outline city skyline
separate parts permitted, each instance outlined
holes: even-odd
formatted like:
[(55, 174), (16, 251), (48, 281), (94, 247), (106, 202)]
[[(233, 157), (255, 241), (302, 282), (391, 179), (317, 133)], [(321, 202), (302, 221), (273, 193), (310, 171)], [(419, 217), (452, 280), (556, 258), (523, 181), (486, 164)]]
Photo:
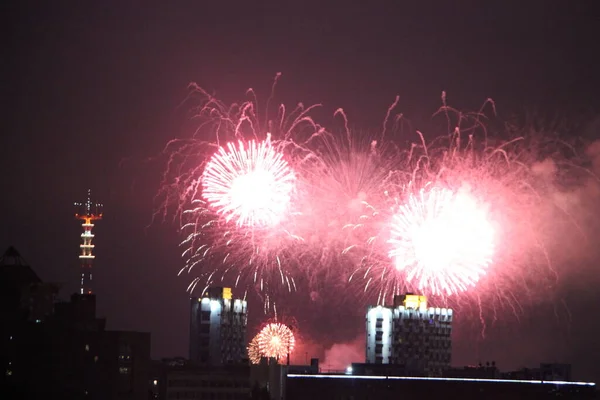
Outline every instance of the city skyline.
[[(108, 12), (99, 6), (64, 8), (42, 6), (34, 15), (17, 5), (11, 7), (10, 29), (22, 42), (7, 49), (11, 79), (7, 93), (8, 132), (0, 143), (8, 151), (1, 164), (7, 173), (0, 217), (0, 245), (14, 245), (45, 281), (66, 283), (64, 297), (76, 292), (81, 226), (73, 221), (72, 204), (90, 187), (110, 211), (94, 229), (97, 272), (94, 276), (100, 314), (109, 316), (109, 327), (153, 332), (153, 357), (187, 355), (189, 309), (188, 276), (176, 277), (183, 264), (177, 223), (152, 217), (164, 161), (155, 159), (167, 141), (192, 129), (188, 109), (180, 105), (192, 80), (234, 102), (251, 86), (266, 102), (274, 74), (283, 72), (275, 99), (284, 103), (324, 103), (317, 117), (327, 121), (338, 107), (343, 107), (357, 127), (379, 127), (388, 106), (399, 93), (401, 110), (420, 127), (439, 106), (440, 93), (445, 89), (453, 107), (476, 110), (487, 97), (495, 99), (499, 115), (507, 119), (514, 112), (537, 107), (541, 115), (558, 109), (563, 114), (595, 112), (599, 106), (595, 90), (599, 83), (592, 59), (594, 29), (586, 2), (570, 8), (533, 2), (526, 6), (482, 6), (464, 13), (448, 8), (432, 14), (413, 6), (402, 9), (390, 6), (388, 12), (359, 6), (340, 9), (325, 6), (287, 11), (276, 7), (257, 10), (184, 7), (167, 10), (121, 6)], [(594, 289), (597, 253), (575, 260), (557, 260), (572, 265), (572, 273), (521, 310), (518, 296), (481, 322), (476, 307), (463, 310), (454, 350), (459, 365), (495, 359), (504, 369), (557, 358), (569, 361), (592, 381), (600, 372), (591, 358), (600, 326), (587, 318), (588, 310), (600, 301)], [(322, 357), (331, 346), (362, 344), (364, 309), (339, 287), (292, 294), (281, 302), (281, 312), (297, 319), (310, 355)], [(587, 118), (576, 119), (581, 136), (596, 134), (597, 126)], [(258, 312), (249, 320), (249, 327), (258, 327), (263, 319)], [(339, 328), (332, 335), (321, 327), (333, 323)], [(260, 310), (261, 300), (252, 296), (251, 308)], [(580, 21), (576, 30), (570, 28), (574, 20)]]

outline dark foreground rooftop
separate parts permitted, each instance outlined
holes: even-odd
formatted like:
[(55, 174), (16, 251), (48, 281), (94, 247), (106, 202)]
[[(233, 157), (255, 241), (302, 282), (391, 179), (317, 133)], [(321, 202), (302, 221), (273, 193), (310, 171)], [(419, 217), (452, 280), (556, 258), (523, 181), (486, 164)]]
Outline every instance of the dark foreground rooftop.
[(312, 400), (333, 398), (340, 399), (396, 399), (399, 395), (406, 396), (419, 396), (419, 398), (458, 398), (462, 400), (477, 399), (525, 399), (530, 400), (559, 398), (564, 399), (594, 399), (596, 395), (595, 383), (587, 382), (546, 381), (524, 380), (419, 377), (391, 376), (312, 374), (288, 374), (286, 388), (287, 400), (312, 398)]

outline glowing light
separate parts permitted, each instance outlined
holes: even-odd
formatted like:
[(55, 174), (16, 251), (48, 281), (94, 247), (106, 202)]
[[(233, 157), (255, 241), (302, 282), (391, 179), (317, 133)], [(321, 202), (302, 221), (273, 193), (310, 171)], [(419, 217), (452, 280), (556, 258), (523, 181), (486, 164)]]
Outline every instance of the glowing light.
[(275, 358), (279, 360), (287, 355), (292, 353), (295, 345), (295, 338), (291, 329), (286, 325), (279, 323), (270, 323), (263, 328), (253, 340), (253, 343), (256, 339), (256, 343), (260, 357)]
[(590, 386), (596, 386), (596, 384), (591, 382), (575, 382), (561, 381), (519, 380), (497, 379), (458, 378), (417, 377), (395, 376), (354, 375), (337, 375), (321, 374), (317, 375), (313, 374), (288, 374), (286, 378), (301, 378), (340, 379), (354, 379), (377, 380), (403, 380), (453, 382), (465, 382), (498, 383), (513, 383), (534, 384), (557, 385)]
[(255, 336), (252, 340), (247, 348), (248, 352), (248, 356), (251, 363), (254, 364), (259, 364), (262, 357), (260, 350), (258, 339), (258, 336)]
[(212, 208), (213, 208), (228, 221), (233, 220), (239, 226), (272, 226), (280, 222), (289, 206), (291, 193), (294, 187), (294, 174), (282, 155), (273, 148), (269, 139), (262, 142), (251, 141), (246, 144), (240, 140), (237, 147), (232, 143), (220, 148), (207, 164), (202, 179), (204, 197)]
[(409, 283), (415, 281), (419, 289), (434, 294), (451, 294), (464, 291), (470, 286), (474, 286), (485, 272), (492, 259), (494, 248), (494, 230), (484, 209), (467, 193), (455, 193), (446, 189), (434, 188), (420, 191), (418, 196), (410, 195), (408, 201), (393, 217), (390, 243), (393, 247), (389, 252), (389, 256), (394, 259), (396, 270), (406, 272)]

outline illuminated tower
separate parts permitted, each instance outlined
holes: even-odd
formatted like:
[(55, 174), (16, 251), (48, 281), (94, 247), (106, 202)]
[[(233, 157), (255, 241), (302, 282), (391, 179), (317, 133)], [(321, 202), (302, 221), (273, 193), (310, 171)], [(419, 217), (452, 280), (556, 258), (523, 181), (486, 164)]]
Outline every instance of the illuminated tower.
[(93, 222), (102, 219), (102, 204), (93, 204), (91, 200), (91, 190), (88, 189), (88, 195), (86, 203), (74, 203), (77, 209), (75, 214), (75, 218), (82, 221), (83, 232), (81, 235), (82, 239), (81, 250), (81, 254), (79, 255), (81, 272), (80, 290), (80, 294), (93, 294), (92, 281), (92, 269), (94, 257), (93, 250), (94, 246), (92, 243), (94, 236), (92, 230), (94, 226)]

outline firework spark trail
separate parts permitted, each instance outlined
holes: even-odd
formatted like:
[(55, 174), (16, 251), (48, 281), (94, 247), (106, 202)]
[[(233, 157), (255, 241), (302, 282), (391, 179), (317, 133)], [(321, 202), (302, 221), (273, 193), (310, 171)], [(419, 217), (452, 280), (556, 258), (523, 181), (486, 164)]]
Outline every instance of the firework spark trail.
[(393, 246), (388, 255), (394, 260), (397, 271), (406, 271), (406, 278), (409, 283), (415, 281), (420, 293), (445, 294), (449, 295), (459, 293), (474, 285), (485, 272), (492, 259), (494, 248), (494, 229), (485, 212), (470, 195), (463, 193), (454, 194), (451, 190), (434, 188), (420, 190), (418, 196), (410, 195), (406, 205), (401, 206), (399, 210), (393, 217), (391, 237), (388, 242)]
[[(300, 103), (289, 113), (284, 105), (278, 106), (275, 118), (270, 120), (266, 109), (266, 119), (259, 118), (257, 97), (251, 88), (246, 92), (252, 100), (228, 106), (194, 84), (187, 100), (196, 102), (194, 118), (199, 125), (190, 139), (172, 140), (163, 151), (169, 156), (158, 198), (162, 205), (158, 212), (164, 215), (172, 214), (178, 217), (183, 237), (181, 245), (184, 249), (182, 256), (186, 262), (180, 273), (195, 274), (187, 290), (193, 291), (197, 286), (207, 286), (225, 281), (234, 285), (253, 285), (263, 299), (267, 308), (274, 304), (271, 294), (281, 290), (296, 291), (295, 278), (291, 272), (305, 248), (303, 234), (297, 220), (301, 214), (296, 171), (312, 159), (312, 153), (307, 144), (322, 133), (322, 128), (313, 121), (309, 114), (317, 105), (306, 108)], [(274, 82), (267, 106), (271, 103), (278, 74)]]
[(311, 159), (303, 165), (299, 181), (306, 200), (302, 205), (302, 215), (299, 220), (313, 260), (304, 271), (308, 277), (310, 287), (324, 286), (324, 281), (339, 281), (341, 276), (352, 271), (345, 267), (354, 261), (349, 256), (354, 247), (360, 247), (367, 238), (364, 232), (363, 222), (368, 220), (370, 215), (378, 211), (370, 205), (380, 203), (384, 193), (383, 188), (392, 175), (399, 172), (398, 158), (398, 150), (393, 143), (379, 141), (385, 134), (385, 130), (378, 136), (354, 131), (349, 128), (347, 116), (341, 108), (333, 114), (342, 119), (343, 127), (338, 133), (325, 130), (312, 137), (309, 143), (311, 151)]

